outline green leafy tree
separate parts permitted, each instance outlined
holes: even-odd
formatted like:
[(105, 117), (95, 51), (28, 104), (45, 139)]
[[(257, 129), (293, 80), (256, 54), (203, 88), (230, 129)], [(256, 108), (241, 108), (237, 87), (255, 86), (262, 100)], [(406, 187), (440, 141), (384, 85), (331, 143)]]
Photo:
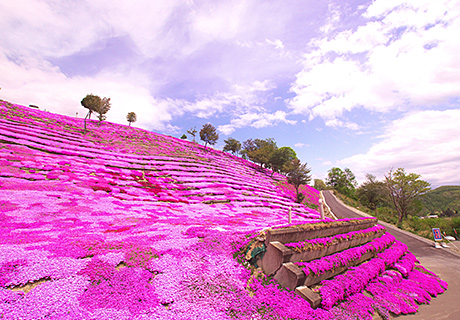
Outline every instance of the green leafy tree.
[(212, 145), (216, 144), (219, 137), (215, 127), (211, 124), (209, 123), (202, 126), (204, 127), (200, 130), (200, 138), (204, 143), (205, 141), (205, 148), (209, 142), (211, 146)]
[(371, 174), (366, 174), (366, 181), (360, 185), (356, 192), (357, 197), (360, 203), (372, 210), (376, 210), (377, 206), (384, 204), (386, 192), (385, 185), (383, 182), (377, 180), (375, 176)]
[(268, 138), (263, 140), (259, 139), (252, 140), (248, 145), (250, 149), (244, 150), (248, 158), (255, 163), (259, 164), (262, 169), (263, 167), (270, 168), (270, 160), (273, 154), (277, 149), (276, 143), (273, 138)]
[(399, 167), (395, 172), (391, 168), (385, 177), (385, 185), (387, 189), (393, 205), (398, 214), (398, 223), (402, 223), (403, 219), (407, 218), (410, 213), (414, 213), (418, 209), (416, 199), (430, 190), (430, 183), (420, 179), (421, 175), (413, 173), (406, 174), (405, 169)]
[(126, 117), (126, 118), (129, 123), (129, 125), (130, 127), (132, 122), (136, 122), (137, 120), (137, 116), (135, 112), (129, 112)]
[(293, 159), (290, 163), (286, 165), (286, 171), (288, 182), (294, 186), (296, 190), (297, 202), (301, 203), (303, 199), (303, 195), (299, 191), (299, 186), (307, 184), (311, 181), (311, 174), (310, 176), (311, 169), (307, 167), (307, 163), (302, 164), (299, 159)]
[(256, 150), (257, 147), (253, 139), (247, 139), (247, 140), (243, 142), (243, 147), (241, 151), (242, 157), (245, 159), (249, 159), (248, 153), (252, 151)]
[(187, 129), (187, 133), (191, 135), (193, 138), (193, 142), (196, 142), (195, 137), (197, 132), (196, 127), (194, 127), (190, 128), (188, 131)]
[(288, 147), (281, 147), (273, 151), (271, 155), (269, 160), (269, 164), (273, 171), (274, 172), (285, 172), (284, 169), (285, 166), (295, 159), (297, 159), (297, 156), (295, 152), (292, 148)]
[(328, 177), (325, 184), (330, 186), (339, 192), (351, 198), (356, 199), (356, 188), (357, 184), (355, 176), (350, 169), (346, 168), (343, 171), (339, 168), (335, 167), (328, 170)]
[(237, 140), (233, 138), (229, 137), (228, 139), (224, 140), (225, 146), (224, 144), (223, 151), (229, 152), (232, 152), (232, 154), (237, 155), (241, 149), (241, 143)]
[(106, 120), (106, 113), (109, 111), (111, 107), (110, 98), (102, 98), (100, 101), (100, 103), (96, 111), (97, 114), (98, 112), (99, 125), (100, 125), (102, 121)]
[(83, 107), (88, 109), (88, 112), (84, 119), (84, 130), (86, 133), (86, 119), (88, 118), (90, 119), (92, 113), (97, 111), (101, 102), (101, 98), (98, 96), (92, 94), (88, 94), (82, 99), (81, 104)]
[(181, 139), (186, 140), (187, 138), (187, 137), (184, 133), (181, 137)]
[(320, 179), (314, 179), (314, 188), (317, 190), (322, 191), (320, 190), (324, 190), (326, 189), (326, 185), (324, 181)]

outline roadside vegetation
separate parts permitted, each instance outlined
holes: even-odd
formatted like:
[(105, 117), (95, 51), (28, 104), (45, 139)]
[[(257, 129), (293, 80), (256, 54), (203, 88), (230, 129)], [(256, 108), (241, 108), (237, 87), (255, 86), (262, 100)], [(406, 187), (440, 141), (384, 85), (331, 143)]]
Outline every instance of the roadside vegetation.
[(431, 191), (429, 183), (421, 179), (420, 175), (413, 173), (408, 173), (402, 168), (388, 170), (384, 180), (380, 181), (372, 174), (367, 174), (365, 182), (358, 186), (354, 174), (348, 169), (333, 168), (329, 170), (328, 177), (325, 182), (315, 179), (315, 186), (319, 189), (332, 189), (336, 195), (345, 203), (377, 218), (382, 221), (392, 224), (402, 229), (432, 240), (432, 228), (440, 228), (444, 236), (452, 236), (458, 239), (457, 231), (460, 227), (460, 186), (443, 186)]

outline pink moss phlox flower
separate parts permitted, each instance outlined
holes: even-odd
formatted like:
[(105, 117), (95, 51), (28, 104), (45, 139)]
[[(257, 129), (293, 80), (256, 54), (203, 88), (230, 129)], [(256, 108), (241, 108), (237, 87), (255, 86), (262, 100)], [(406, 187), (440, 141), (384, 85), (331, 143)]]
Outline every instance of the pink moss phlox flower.
[(416, 262), (419, 262), (415, 256), (415, 255), (408, 251), (394, 264), (394, 268), (398, 270), (404, 277), (407, 277), (414, 267)]
[(384, 262), (380, 259), (373, 259), (357, 267), (350, 268), (346, 273), (335, 277), (330, 280), (325, 280), (321, 282), (322, 287), (320, 289), (320, 293), (323, 299), (322, 304), (326, 309), (330, 309), (334, 305), (345, 298), (362, 291), (368, 283), (371, 280), (376, 277), (385, 270)]
[(364, 320), (372, 320), (375, 309), (376, 304), (372, 298), (366, 296), (361, 293), (351, 295), (348, 300), (333, 308), (329, 311), (334, 315), (336, 319), (340, 319), (353, 320), (357, 319)]
[(407, 245), (399, 241), (395, 241), (393, 245), (389, 248), (383, 252), (378, 254), (377, 257), (383, 260), (384, 261), (386, 266), (389, 267), (393, 267), (398, 260), (407, 252)]
[(386, 228), (380, 225), (377, 225), (372, 227), (365, 229), (357, 231), (353, 231), (346, 233), (342, 234), (338, 234), (330, 237), (319, 238), (292, 243), (286, 243), (285, 246), (299, 252), (309, 250), (316, 247), (327, 247), (333, 244), (338, 243), (356, 238), (360, 238), (370, 236), (382, 231)]
[(83, 295), (79, 299), (82, 306), (89, 310), (100, 308), (106, 308), (125, 309), (131, 311), (132, 314), (136, 314), (143, 310), (157, 306), (159, 302), (155, 293), (155, 288), (149, 283), (155, 275), (150, 272), (141, 268), (124, 268), (117, 270), (111, 265), (98, 259), (93, 259), (80, 274), (88, 276), (90, 283)]
[(359, 260), (362, 256), (364, 254), (368, 252), (373, 252), (377, 253), (382, 251), (393, 243), (396, 239), (391, 234), (385, 233), (384, 235), (361, 246), (354, 247), (340, 252), (307, 262), (295, 262), (296, 265), (303, 269), (306, 274), (320, 275), (338, 268), (345, 267), (351, 263)]

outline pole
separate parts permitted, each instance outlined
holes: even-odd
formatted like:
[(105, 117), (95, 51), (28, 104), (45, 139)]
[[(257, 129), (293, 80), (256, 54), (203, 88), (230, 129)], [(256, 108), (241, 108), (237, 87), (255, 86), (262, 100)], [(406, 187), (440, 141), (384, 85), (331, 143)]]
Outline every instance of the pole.
[(322, 219), (324, 219), (324, 210), (323, 205), (323, 201), (320, 197), (319, 202), (319, 207), (321, 218)]
[(292, 208), (290, 207), (289, 206), (288, 215), (288, 223), (291, 224), (291, 212)]

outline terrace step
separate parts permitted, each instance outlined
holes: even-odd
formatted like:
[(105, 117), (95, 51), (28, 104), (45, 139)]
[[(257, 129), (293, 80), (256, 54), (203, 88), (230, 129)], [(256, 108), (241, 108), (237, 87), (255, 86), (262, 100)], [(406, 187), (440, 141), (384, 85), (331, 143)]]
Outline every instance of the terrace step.
[[(381, 231), (375, 234), (343, 241), (330, 246), (307, 251), (297, 252), (278, 241), (272, 241), (267, 243), (268, 235), (265, 241), (267, 250), (261, 260), (258, 264), (261, 265), (265, 274), (270, 276), (275, 274), (281, 267), (283, 263), (290, 262), (309, 261), (323, 257), (346, 249), (364, 244), (382, 235), (385, 231), (383, 228)], [(324, 237), (336, 235), (341, 231), (348, 231), (348, 232), (361, 230), (363, 229), (356, 229), (364, 226), (371, 227), (376, 223), (376, 219), (370, 219), (370, 223), (347, 224), (339, 228), (335, 227), (328, 230), (324, 228), (310, 231), (317, 236), (321, 235)], [(304, 229), (298, 233), (299, 228), (294, 228), (299, 235), (308, 232)], [(312, 235), (308, 234), (304, 240), (308, 240), (312, 239)]]
[(321, 250), (314, 250), (302, 252), (294, 252), (290, 257), (290, 261), (293, 262), (302, 261), (306, 262), (339, 252), (356, 246), (362, 245), (370, 241), (383, 235), (384, 229), (378, 233), (368, 236), (345, 241), (336, 244)]
[(305, 286), (301, 286), (296, 288), (295, 292), (298, 294), (310, 304), (312, 308), (318, 308), (321, 304), (321, 300), (322, 302), (321, 296), (317, 293), (314, 292), (309, 288)]
[(285, 288), (290, 290), (294, 290), (298, 287), (304, 285), (306, 276), (303, 270), (291, 262), (283, 263), (282, 267), (277, 272), (274, 277), (278, 282), (280, 284)]
[[(320, 283), (321, 281), (332, 278), (375, 257), (382, 247), (372, 244), (362, 249), (355, 250), (352, 252), (363, 252), (354, 259), (350, 261), (345, 265), (337, 266), (320, 274), (313, 273), (308, 267), (302, 268), (295, 264), (295, 262), (307, 262), (337, 253), (349, 249), (360, 246), (380, 237), (385, 233), (385, 228), (375, 227), (378, 220), (374, 218), (365, 219), (350, 219), (334, 221), (324, 221), (271, 229), (267, 231), (265, 241), (266, 251), (256, 264), (261, 266), (265, 274), (274, 278), (283, 287), (298, 294), (314, 308), (321, 306), (322, 299), (320, 295), (309, 288)], [(314, 239), (329, 238), (322, 240), (314, 241)], [(354, 233), (363, 230), (363, 232)], [(385, 239), (383, 243), (387, 244)]]
[(282, 266), (275, 275), (274, 277), (283, 287), (287, 289), (294, 290), (299, 286), (305, 286), (309, 287), (317, 284), (324, 280), (331, 278), (345, 271), (349, 268), (360, 264), (376, 256), (374, 252), (368, 252), (362, 256), (359, 260), (352, 261), (345, 266), (336, 268), (335, 269), (320, 275), (316, 275), (312, 273), (305, 274), (304, 270), (300, 268), (291, 262), (285, 263), (284, 262)]
[(283, 243), (297, 242), (317, 238), (326, 237), (338, 234), (365, 229), (376, 225), (379, 220), (370, 218), (371, 219), (364, 219), (344, 221), (339, 224), (333, 222), (314, 225), (312, 224), (308, 224), (276, 229), (271, 229), (267, 231), (266, 239), (266, 243), (277, 241)]
[(291, 256), (295, 253), (291, 250), (278, 241), (273, 241), (275, 242), (270, 242), (264, 255), (262, 259), (259, 264), (263, 270), (266, 275), (273, 275), (281, 266), (285, 262), (289, 262)]

